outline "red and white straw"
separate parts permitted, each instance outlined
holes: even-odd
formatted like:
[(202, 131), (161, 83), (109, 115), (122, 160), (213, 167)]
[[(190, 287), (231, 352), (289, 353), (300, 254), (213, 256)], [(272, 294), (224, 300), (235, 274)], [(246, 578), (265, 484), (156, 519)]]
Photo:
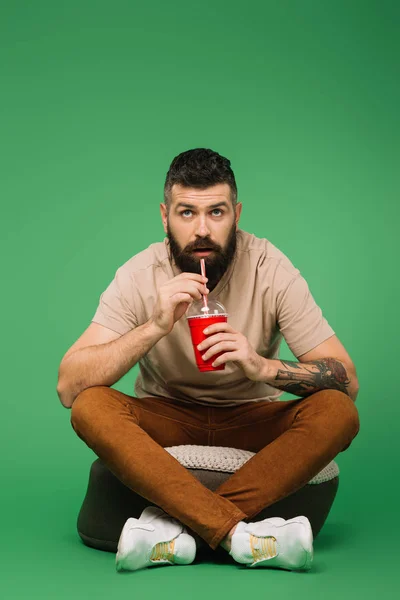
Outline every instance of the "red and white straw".
[[(203, 258), (200, 259), (201, 272), (202, 276), (206, 277), (205, 263), (205, 259)], [(207, 296), (203, 294), (202, 296), (203, 298), (203, 306), (202, 311), (209, 311), (207, 300)]]

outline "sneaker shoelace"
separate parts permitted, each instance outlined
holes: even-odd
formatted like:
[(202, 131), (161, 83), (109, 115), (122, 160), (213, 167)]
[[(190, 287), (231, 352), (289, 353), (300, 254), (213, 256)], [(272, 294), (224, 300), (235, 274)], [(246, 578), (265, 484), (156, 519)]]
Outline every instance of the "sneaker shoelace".
[(168, 542), (161, 542), (156, 544), (153, 548), (150, 558), (151, 561), (167, 560), (174, 563), (174, 553), (175, 539)]
[(252, 555), (255, 562), (266, 559), (275, 557), (277, 555), (276, 538), (272, 536), (266, 537), (260, 537), (250, 534), (250, 543)]

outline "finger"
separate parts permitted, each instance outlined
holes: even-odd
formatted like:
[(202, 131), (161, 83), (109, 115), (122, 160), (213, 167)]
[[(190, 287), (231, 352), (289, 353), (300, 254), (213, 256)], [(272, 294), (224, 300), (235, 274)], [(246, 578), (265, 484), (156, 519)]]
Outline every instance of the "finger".
[(220, 352), (227, 351), (237, 351), (238, 349), (237, 345), (235, 342), (229, 341), (225, 341), (214, 345), (214, 346), (206, 351), (202, 356), (202, 360), (207, 360), (216, 354), (219, 354)]
[(193, 298), (189, 295), (191, 294), (184, 293), (176, 293), (170, 297), (170, 299), (174, 308), (180, 303), (182, 302), (186, 302), (190, 305), (193, 301)]
[(225, 322), (218, 322), (220, 323), (215, 323), (209, 326), (202, 331), (207, 335), (210, 335), (211, 333), (215, 333), (219, 331), (225, 331), (229, 333), (237, 333), (230, 325), (229, 323)]
[(200, 284), (197, 282), (190, 282), (188, 281), (184, 283), (177, 281), (170, 285), (169, 290), (169, 294), (172, 295), (176, 293), (189, 293), (193, 298), (199, 300), (202, 298), (202, 294), (207, 295), (209, 292), (208, 288), (204, 285)]
[(200, 343), (197, 347), (198, 351), (203, 351), (217, 343), (223, 341), (230, 341), (234, 342), (238, 340), (231, 334), (223, 332), (223, 333), (216, 334), (208, 337)]
[(222, 364), (229, 362), (233, 362), (238, 360), (236, 352), (227, 352), (215, 359), (215, 360), (212, 364), (213, 367), (216, 367)]

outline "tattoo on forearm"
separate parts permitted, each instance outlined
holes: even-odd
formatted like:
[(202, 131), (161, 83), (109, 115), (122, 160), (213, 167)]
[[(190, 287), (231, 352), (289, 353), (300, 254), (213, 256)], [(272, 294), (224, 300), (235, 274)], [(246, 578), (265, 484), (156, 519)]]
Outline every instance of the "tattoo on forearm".
[(323, 389), (337, 389), (347, 394), (350, 381), (343, 363), (333, 358), (327, 358), (303, 363), (279, 360), (287, 370), (279, 369), (275, 378), (279, 388), (291, 394), (304, 396)]

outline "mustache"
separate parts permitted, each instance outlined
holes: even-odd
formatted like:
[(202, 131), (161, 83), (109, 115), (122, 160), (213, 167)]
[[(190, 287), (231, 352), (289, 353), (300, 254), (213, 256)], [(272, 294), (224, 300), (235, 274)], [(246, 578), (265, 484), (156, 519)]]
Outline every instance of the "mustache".
[(212, 244), (201, 244), (203, 245), (199, 245), (188, 247), (185, 250), (185, 252), (190, 252), (198, 250), (212, 250), (219, 251), (219, 248), (216, 247)]

